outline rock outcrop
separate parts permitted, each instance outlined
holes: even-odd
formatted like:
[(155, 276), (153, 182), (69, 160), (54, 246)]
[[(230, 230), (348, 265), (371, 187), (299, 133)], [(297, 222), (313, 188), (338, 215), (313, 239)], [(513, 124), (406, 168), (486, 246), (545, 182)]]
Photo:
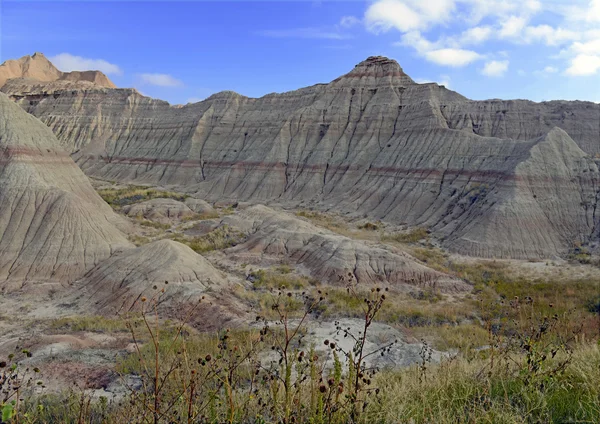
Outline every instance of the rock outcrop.
[(26, 288), (33, 291), (42, 290), (42, 286), (63, 285), (73, 281), (116, 251), (132, 246), (115, 226), (118, 221), (112, 210), (96, 193), (85, 176), (66, 152), (61, 149), (53, 133), (37, 119), (27, 114), (0, 92), (0, 290), (4, 292)]
[(116, 254), (93, 269), (78, 283), (78, 298), (80, 303), (91, 305), (98, 312), (112, 314), (126, 312), (139, 305), (142, 297), (153, 299), (164, 288), (164, 294), (160, 295), (160, 304), (171, 310), (176, 310), (177, 306), (195, 304), (208, 289), (221, 289), (227, 285), (227, 279), (205, 259), (185, 245), (169, 240), (161, 240), (143, 246)]
[(195, 216), (195, 212), (190, 209), (187, 205), (174, 199), (164, 198), (157, 198), (123, 207), (123, 211), (128, 217), (139, 219), (145, 219), (157, 222), (167, 223), (176, 220), (191, 218)]
[(25, 78), (33, 81), (46, 82), (52, 82), (61, 80), (75, 82), (89, 82), (101, 87), (112, 88), (116, 87), (108, 78), (105, 74), (99, 71), (92, 70), (86, 71), (60, 72), (42, 53), (36, 53), (31, 56), (25, 56), (16, 60), (8, 60), (0, 65), (0, 87), (4, 86), (9, 80), (17, 78)]
[(281, 94), (270, 94), (254, 100), (229, 91), (216, 94), (201, 102), (180, 107), (139, 95), (135, 90), (102, 88), (66, 89), (47, 83), (29, 84), (14, 79), (2, 88), (14, 101), (48, 125), (88, 176), (120, 182), (178, 186), (210, 201), (274, 202), (292, 206), (306, 204), (351, 214), (430, 228), (446, 247), (465, 254), (489, 257), (543, 258), (564, 255), (575, 244), (599, 240), (598, 196), (600, 175), (593, 155), (600, 155), (600, 105), (588, 102), (472, 101), (438, 84), (416, 84), (394, 60), (372, 56), (335, 81)]
[(416, 287), (439, 290), (443, 292), (455, 292), (468, 291), (471, 287), (463, 281), (438, 272), (419, 263), (412, 257), (404, 253), (348, 238), (317, 227), (309, 222), (259, 204), (223, 219), (223, 223), (248, 234), (248, 238), (245, 242), (227, 250), (226, 254), (245, 262), (251, 262), (253, 258), (263, 260), (267, 258), (289, 262), (312, 277), (330, 284), (345, 285), (349, 283), (363, 285), (381, 285), (394, 287), (400, 290)]

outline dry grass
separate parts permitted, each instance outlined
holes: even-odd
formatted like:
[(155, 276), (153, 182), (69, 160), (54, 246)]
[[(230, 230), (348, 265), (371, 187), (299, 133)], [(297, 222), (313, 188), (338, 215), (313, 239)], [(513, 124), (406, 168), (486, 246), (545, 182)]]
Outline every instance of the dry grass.
[(429, 237), (429, 232), (424, 228), (419, 227), (406, 232), (397, 233), (391, 234), (383, 234), (381, 241), (386, 242), (392, 241), (400, 243), (416, 243), (423, 240), (427, 240)]
[(172, 239), (188, 246), (197, 253), (201, 253), (216, 250), (220, 250), (232, 247), (244, 241), (246, 237), (244, 234), (228, 226), (222, 226), (204, 235), (196, 237), (173, 236)]
[(124, 206), (141, 202), (157, 198), (171, 198), (179, 201), (183, 201), (189, 196), (185, 194), (173, 192), (157, 190), (144, 187), (133, 186), (123, 189), (103, 189), (98, 191), (99, 195), (110, 205), (115, 209), (119, 209)]

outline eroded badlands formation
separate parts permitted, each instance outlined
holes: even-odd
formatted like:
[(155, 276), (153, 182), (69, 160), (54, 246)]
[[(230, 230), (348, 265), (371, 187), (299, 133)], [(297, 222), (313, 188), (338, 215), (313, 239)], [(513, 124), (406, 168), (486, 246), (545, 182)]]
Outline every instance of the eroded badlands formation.
[(0, 291), (19, 289), (24, 285), (37, 283), (41, 286), (47, 283), (63, 285), (71, 282), (118, 250), (132, 246), (118, 229), (119, 219), (94, 190), (85, 176), (65, 151), (61, 149), (53, 133), (37, 119), (25, 113), (4, 95), (0, 94)]
[(254, 100), (229, 91), (216, 94), (201, 102), (178, 107), (146, 97), (132, 89), (105, 88), (93, 83), (51, 82), (11, 79), (1, 88), (9, 97), (48, 126), (87, 175), (113, 181), (178, 187), (210, 201), (227, 199), (294, 206), (303, 205), (431, 229), (445, 247), (464, 254), (486, 257), (541, 258), (564, 256), (576, 243), (594, 243), (600, 239), (599, 218), (597, 212), (600, 174), (595, 156), (600, 154), (600, 105), (588, 102), (473, 101), (436, 84), (416, 84), (394, 60), (372, 56), (335, 81), (280, 94), (270, 94)]
[(8, 60), (0, 65), (0, 87), (4, 85), (9, 79), (23, 79), (30, 82), (36, 81), (45, 82), (51, 82), (64, 81), (90, 83), (109, 88), (117, 88), (106, 75), (99, 71), (92, 70), (82, 71), (62, 72), (55, 67), (42, 53), (35, 53), (31, 56), (25, 56), (17, 60)]

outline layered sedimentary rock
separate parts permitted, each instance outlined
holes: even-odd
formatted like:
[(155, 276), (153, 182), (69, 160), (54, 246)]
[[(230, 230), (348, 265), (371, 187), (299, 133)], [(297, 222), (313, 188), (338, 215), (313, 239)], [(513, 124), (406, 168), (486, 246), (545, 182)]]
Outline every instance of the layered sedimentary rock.
[(232, 92), (218, 93), (201, 102), (179, 107), (143, 96), (131, 89), (68, 89), (48, 84), (13, 80), (2, 88), (13, 100), (49, 126), (87, 175), (115, 181), (179, 186), (209, 200), (272, 202), (291, 205), (308, 204), (358, 215), (431, 228), (444, 245), (462, 253), (490, 257), (536, 258), (563, 255), (575, 244), (599, 240), (597, 208), (600, 172), (592, 156), (600, 154), (600, 105), (587, 102), (472, 101), (437, 84), (416, 84), (395, 61), (373, 56), (356, 66), (352, 71), (328, 84), (320, 84), (291, 92), (251, 99)]
[(187, 219), (195, 216), (195, 213), (185, 204), (176, 200), (167, 198), (157, 198), (123, 207), (123, 211), (128, 217), (140, 219), (142, 218), (153, 221), (167, 223), (176, 220)]
[(112, 210), (96, 193), (85, 176), (65, 151), (61, 149), (53, 133), (37, 119), (27, 114), (0, 92), (0, 290), (5, 291), (31, 286), (33, 291), (41, 287), (40, 283), (68, 284), (116, 251), (132, 246), (115, 226), (118, 221)]
[[(97, 311), (105, 313), (117, 313), (129, 311), (143, 297), (150, 299), (156, 298), (169, 309), (177, 306), (197, 302), (208, 288), (220, 290), (228, 283), (223, 275), (205, 259), (186, 246), (170, 240), (161, 240), (114, 255), (90, 271), (79, 283), (78, 297), (81, 302), (92, 305)], [(158, 295), (165, 288), (164, 294)]]
[(222, 222), (249, 235), (245, 242), (227, 250), (226, 254), (248, 262), (253, 258), (263, 260), (270, 257), (291, 263), (314, 278), (333, 284), (385, 285), (403, 289), (411, 287), (432, 288), (445, 292), (457, 292), (470, 290), (470, 286), (462, 281), (438, 272), (419, 263), (409, 255), (345, 237), (320, 228), (299, 218), (260, 205), (256, 205), (226, 218)]
[(8, 60), (0, 65), (0, 88), (8, 81), (15, 78), (26, 78), (32, 80), (44, 82), (49, 82), (62, 80), (74, 82), (89, 82), (102, 87), (112, 88), (116, 87), (103, 72), (93, 70), (85, 71), (61, 72), (41, 53), (36, 53), (31, 56), (25, 56), (17, 60)]

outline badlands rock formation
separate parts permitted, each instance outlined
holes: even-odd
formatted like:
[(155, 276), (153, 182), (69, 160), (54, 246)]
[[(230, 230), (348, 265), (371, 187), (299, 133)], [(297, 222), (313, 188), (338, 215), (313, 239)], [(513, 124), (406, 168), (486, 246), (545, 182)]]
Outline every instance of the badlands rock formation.
[(31, 286), (32, 290), (41, 289), (43, 283), (66, 284), (74, 280), (118, 250), (132, 246), (114, 225), (118, 221), (111, 209), (95, 192), (87, 179), (66, 152), (62, 150), (51, 131), (37, 119), (25, 113), (4, 95), (0, 93), (0, 290), (4, 292)]
[(417, 287), (430, 289), (434, 288), (444, 292), (466, 291), (472, 288), (462, 281), (438, 272), (416, 262), (414, 258), (404, 253), (392, 251), (379, 246), (374, 246), (330, 232), (303, 220), (282, 212), (278, 212), (259, 204), (222, 220), (225, 224), (249, 234), (245, 242), (227, 250), (226, 254), (245, 262), (262, 261), (266, 258), (272, 258), (279, 261), (283, 259), (294, 264), (302, 271), (319, 280), (342, 285), (357, 283), (361, 285), (382, 285), (391, 286), (401, 290)]
[(110, 81), (106, 75), (99, 71), (86, 71), (60, 72), (42, 53), (36, 53), (31, 56), (25, 56), (17, 60), (8, 60), (0, 65), (0, 88), (8, 81), (17, 78), (17, 79), (24, 78), (30, 80), (45, 82), (61, 81), (82, 82), (89, 82), (101, 87), (112, 88), (117, 87)]
[(227, 283), (223, 275), (205, 259), (186, 246), (170, 240), (161, 240), (114, 255), (89, 272), (77, 285), (81, 288), (78, 296), (83, 304), (91, 305), (99, 312), (112, 314), (129, 311), (142, 296), (152, 299), (163, 287), (165, 291), (159, 301), (174, 309), (178, 305), (189, 304), (197, 301), (208, 288), (222, 289)]
[(446, 247), (465, 254), (487, 257), (543, 258), (565, 255), (574, 244), (599, 240), (598, 198), (600, 175), (593, 155), (600, 155), (600, 105), (587, 102), (472, 101), (437, 84), (416, 84), (394, 60), (372, 56), (338, 79), (291, 92), (251, 99), (232, 92), (220, 92), (199, 103), (178, 107), (143, 96), (131, 89), (108, 89), (95, 86), (69, 90), (56, 85), (13, 80), (2, 88), (13, 100), (48, 125), (87, 175), (114, 181), (178, 186), (207, 199), (258, 202), (275, 202), (288, 205), (309, 204), (350, 214), (430, 228)]
[(179, 220), (193, 217), (196, 214), (185, 204), (176, 200), (167, 198), (158, 198), (123, 207), (123, 211), (128, 217), (140, 219), (142, 218), (153, 221), (166, 223), (175, 220)]

